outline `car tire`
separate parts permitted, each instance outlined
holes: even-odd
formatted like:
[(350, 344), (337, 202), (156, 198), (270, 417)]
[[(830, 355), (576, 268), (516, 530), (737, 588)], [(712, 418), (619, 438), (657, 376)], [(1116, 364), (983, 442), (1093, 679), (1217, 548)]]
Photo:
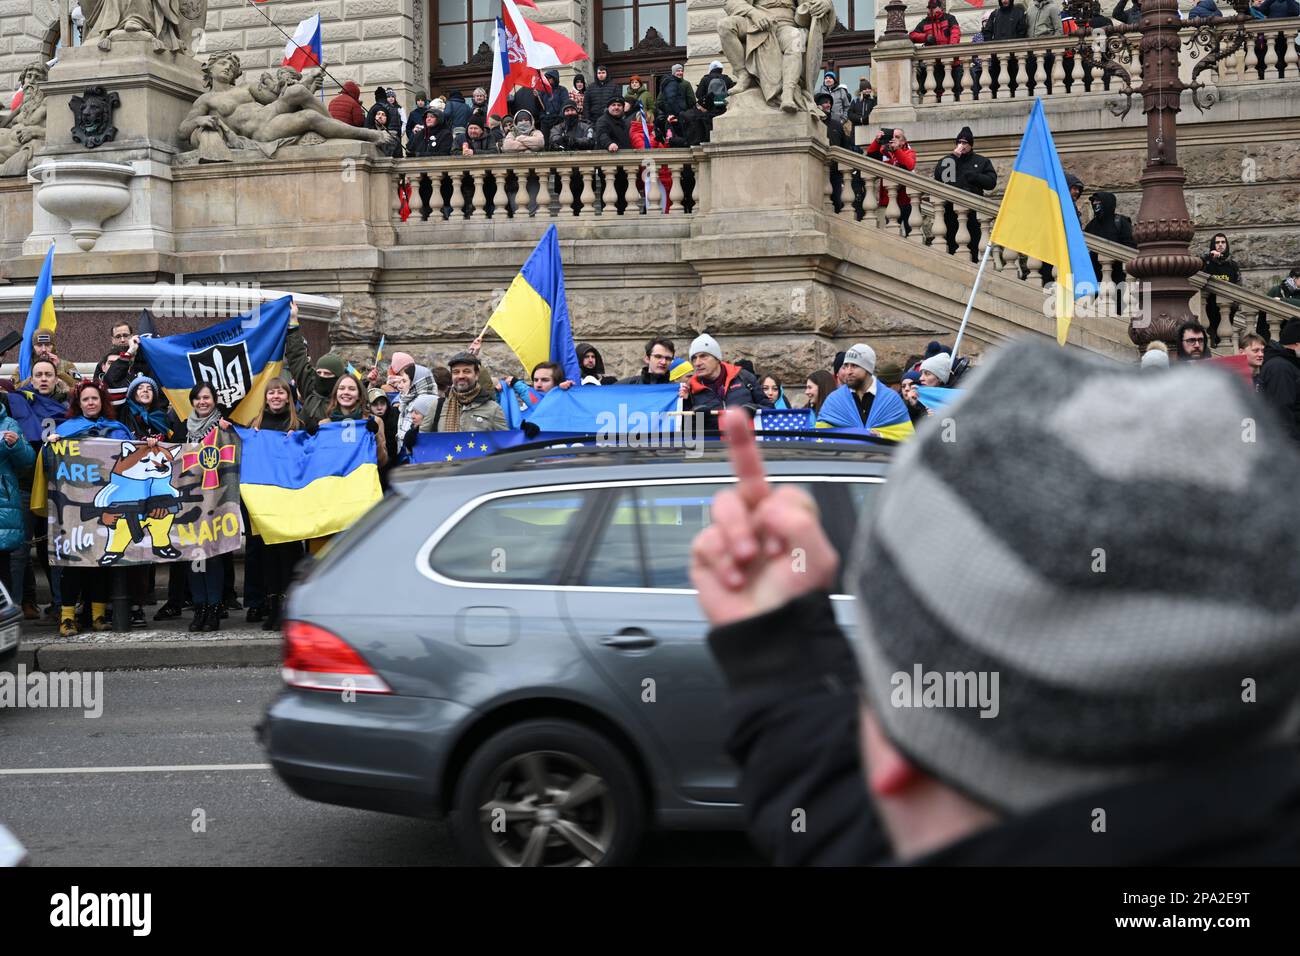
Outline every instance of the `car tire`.
[(563, 720), (532, 720), (509, 727), (490, 737), (473, 752), (457, 780), (451, 817), (456, 840), (470, 863), (489, 866), (525, 866), (621, 865), (630, 861), (640, 844), (645, 825), (645, 798), (638, 778), (628, 759), (609, 739), (583, 725)]

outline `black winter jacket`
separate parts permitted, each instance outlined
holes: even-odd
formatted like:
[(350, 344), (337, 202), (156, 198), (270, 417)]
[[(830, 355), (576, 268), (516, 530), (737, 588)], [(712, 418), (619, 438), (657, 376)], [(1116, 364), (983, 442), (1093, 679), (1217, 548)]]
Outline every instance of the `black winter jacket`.
[(1266, 346), (1264, 362), (1260, 370), (1257, 385), (1260, 394), (1268, 404), (1277, 410), (1292, 437), (1300, 441), (1300, 358), (1290, 349), (1270, 341)]
[[(710, 647), (730, 687), (728, 752), (741, 768), (741, 793), (752, 841), (775, 863), (789, 865), (871, 865), (888, 861), (891, 852), (866, 791), (859, 752), (858, 672), (852, 650), (836, 623), (826, 594), (801, 596), (770, 613), (712, 630)], [(1207, 761), (1189, 769), (1067, 799), (1003, 822), (914, 861), (916, 865), (1203, 865), (1291, 864), (1300, 856), (1300, 756), (1290, 744)], [(1080, 825), (1097, 805), (1107, 807), (1110, 828), (1105, 835)], [(806, 832), (793, 832), (791, 809), (805, 809)]]
[(584, 117), (590, 122), (595, 123), (606, 115), (608, 103), (622, 96), (620, 85), (607, 78), (604, 82), (594, 81), (588, 86), (585, 95), (583, 113)]
[(594, 125), (595, 149), (602, 151), (607, 151), (610, 144), (616, 144), (620, 150), (632, 150), (630, 135), (626, 120), (622, 117), (616, 118), (605, 112)]
[(585, 150), (594, 148), (595, 142), (594, 132), (591, 125), (580, 117), (574, 116), (571, 125), (563, 117), (551, 128), (548, 141), (549, 148), (554, 151), (564, 151)]
[(989, 15), (987, 23), (983, 31), (984, 41), (989, 42), (1023, 38), (1027, 36), (1027, 20), (1024, 8), (1014, 2), (1003, 6), (999, 1), (999, 6)]
[[(950, 153), (939, 160), (934, 170), (933, 179), (954, 185), (963, 190), (982, 196), (986, 191), (994, 189), (997, 183), (997, 175), (992, 163), (986, 158), (974, 152), (974, 145), (972, 136), (972, 150), (959, 158)], [(969, 132), (968, 128), (964, 128), (963, 132)]]

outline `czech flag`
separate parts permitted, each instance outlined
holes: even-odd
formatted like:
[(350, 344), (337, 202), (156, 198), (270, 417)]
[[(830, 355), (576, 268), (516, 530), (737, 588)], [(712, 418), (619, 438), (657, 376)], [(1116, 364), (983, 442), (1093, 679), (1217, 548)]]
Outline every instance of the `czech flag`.
[(566, 379), (580, 383), (582, 375), (576, 354), (568, 309), (556, 226), (551, 224), (508, 289), (488, 323), (513, 350), (521, 362), (527, 376), (539, 362), (556, 361), (563, 367)]
[(313, 67), (321, 67), (323, 62), (322, 36), (320, 14), (315, 14), (300, 22), (294, 32), (292, 38), (286, 45), (282, 64), (301, 72)]
[(244, 447), (240, 473), (240, 492), (253, 529), (268, 545), (332, 535), (348, 528), (383, 496), (378, 475), (376, 439), (361, 422), (345, 421), (322, 424), (313, 437), (302, 431), (285, 433), (267, 430), (237, 429)]
[(514, 0), (502, 0), (502, 15), (497, 24), (492, 84), (488, 99), (487, 115), (506, 115), (510, 90), (516, 87), (550, 88), (542, 74), (547, 69), (589, 58), (581, 46), (558, 32), (528, 20), (520, 12)]
[(141, 337), (139, 346), (160, 385), (182, 421), (192, 412), (188, 394), (194, 385), (204, 383), (211, 385), (221, 407), (236, 424), (248, 425), (264, 408), (266, 382), (282, 373), (284, 362), (284, 348), (290, 313), (291, 295), (280, 299), (263, 304), (249, 312), (197, 332), (163, 337)]
[(55, 243), (51, 242), (39, 277), (34, 289), (32, 301), (24, 328), (19, 359), (19, 382), (25, 382), (30, 378), (33, 352), (32, 340), (38, 330), (56, 331), (57, 320), (52, 289), (52, 275)]
[(991, 235), (992, 242), (1057, 267), (1056, 306), (1058, 344), (1064, 347), (1074, 310), (1074, 299), (1098, 292), (1096, 276), (1040, 99), (1036, 98)]
[(817, 428), (865, 428), (887, 439), (900, 440), (913, 436), (914, 431), (905, 402), (896, 392), (877, 381), (875, 398), (864, 426), (853, 390), (847, 385), (840, 386), (829, 395), (822, 407), (816, 424)]

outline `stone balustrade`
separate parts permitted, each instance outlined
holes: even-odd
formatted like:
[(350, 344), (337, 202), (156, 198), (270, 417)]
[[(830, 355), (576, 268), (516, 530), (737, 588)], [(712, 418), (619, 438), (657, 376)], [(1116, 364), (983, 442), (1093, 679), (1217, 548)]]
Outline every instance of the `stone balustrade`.
[[(991, 100), (1047, 98), (1084, 93), (1116, 93), (1128, 87), (1137, 92), (1143, 78), (1136, 31), (1115, 28), (1046, 38), (948, 46), (916, 46), (907, 41), (879, 44), (873, 55), (876, 72), (889, 74), (889, 81), (878, 84), (879, 106), (921, 106)], [(1183, 50), (1180, 79), (1190, 84), (1195, 70), (1206, 58), (1222, 53), (1213, 68), (1198, 75), (1197, 81), (1214, 85), (1246, 84), (1295, 79), (1300, 71), (1300, 17), (1233, 23), (1212, 19), (1182, 26), (1178, 34)], [(1244, 42), (1236, 43), (1239, 28)]]
[[(825, 193), (826, 211), (837, 218), (852, 215), (862, 226), (900, 236), (903, 240), (930, 247), (937, 254), (962, 255), (977, 263), (991, 240), (992, 226), (999, 209), (1000, 198), (985, 198), (837, 147), (829, 151)], [(1097, 263), (1099, 293), (1079, 300), (1075, 312), (1095, 319), (1127, 322), (1141, 315), (1144, 307), (1141, 283), (1129, 280), (1124, 267), (1137, 255), (1137, 249), (1085, 234), (1085, 240)], [(1300, 317), (1300, 309), (1199, 272), (1190, 280), (1197, 293), (1192, 309), (1205, 322), (1205, 299), (1215, 296), (1222, 317), (1231, 319), (1235, 331), (1254, 330), (1256, 321), (1268, 326), (1271, 339), (1277, 337), (1282, 321)], [(989, 252), (991, 269), (1006, 277), (1046, 285), (1054, 280), (1056, 268), (1014, 250), (996, 245)], [(1236, 352), (1237, 344), (1228, 327), (1220, 325), (1221, 351)]]
[[(585, 220), (607, 219), (615, 216), (682, 217), (695, 213), (698, 169), (704, 157), (698, 149), (654, 149), (652, 166), (648, 151), (601, 152), (597, 151), (524, 153), (476, 157), (419, 157), (393, 161), (393, 216), (396, 225), (455, 220), (482, 221), (498, 219), (575, 217)], [(409, 215), (403, 218), (403, 205), (409, 205)]]

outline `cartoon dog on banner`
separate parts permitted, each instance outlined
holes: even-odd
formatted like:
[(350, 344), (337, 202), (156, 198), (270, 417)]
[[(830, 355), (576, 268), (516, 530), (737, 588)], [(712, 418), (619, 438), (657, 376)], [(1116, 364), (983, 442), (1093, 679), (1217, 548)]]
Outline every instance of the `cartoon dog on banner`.
[(120, 560), (129, 545), (141, 542), (146, 532), (150, 535), (153, 553), (160, 558), (174, 561), (183, 555), (171, 545), (170, 534), (179, 506), (180, 494), (172, 485), (173, 464), (182, 446), (167, 447), (123, 442), (108, 483), (95, 495), (94, 506), (104, 509), (100, 521), (112, 530), (105, 551), (98, 564), (108, 566)]

